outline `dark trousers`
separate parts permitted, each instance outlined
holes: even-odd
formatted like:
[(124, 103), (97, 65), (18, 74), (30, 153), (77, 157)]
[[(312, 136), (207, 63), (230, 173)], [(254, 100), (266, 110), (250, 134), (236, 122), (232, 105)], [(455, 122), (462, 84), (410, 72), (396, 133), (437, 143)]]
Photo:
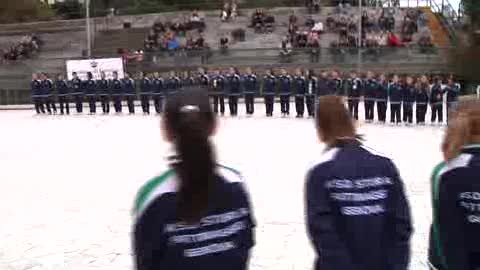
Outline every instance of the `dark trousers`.
[(448, 102), (447, 105), (447, 123), (451, 117), (451, 113), (452, 114), (456, 111), (458, 104), (457, 102)]
[(432, 123), (436, 122), (438, 116), (438, 122), (441, 123), (443, 122), (443, 104), (433, 104), (431, 105), (432, 111), (431, 121)]
[(315, 113), (315, 96), (311, 95), (307, 95), (306, 98), (306, 105), (308, 113), (308, 115), (313, 117)]
[(155, 110), (157, 114), (159, 114), (163, 112), (163, 97), (160, 95), (154, 95), (153, 98)]
[(75, 95), (74, 98), (77, 113), (82, 113), (83, 111), (83, 95)]
[(92, 95), (88, 95), (87, 98), (89, 106), (90, 113), (92, 114), (96, 113), (96, 97)]
[[(214, 101), (214, 113), (218, 114), (219, 111), (222, 115), (225, 113), (225, 104), (224, 95), (222, 94), (218, 95), (214, 95), (213, 97)], [(220, 106), (220, 111), (219, 109)]]
[(377, 101), (377, 110), (378, 118), (380, 122), (386, 122), (386, 116), (387, 106), (387, 102), (385, 101)]
[(403, 121), (407, 123), (413, 123), (413, 104), (411, 103), (404, 103), (403, 106)]
[(133, 114), (135, 113), (135, 109), (134, 104), (135, 96), (133, 95), (128, 95), (124, 98), (126, 98), (129, 114)]
[(348, 99), (348, 107), (351, 117), (357, 120), (359, 119), (358, 114), (358, 112), (359, 100), (355, 99)]
[(230, 114), (233, 116), (237, 116), (238, 114), (238, 96), (229, 96), (229, 106)]
[(267, 116), (271, 116), (273, 115), (274, 105), (274, 95), (265, 95), (264, 97), (264, 101), (266, 110), (266, 114)]
[(62, 115), (66, 112), (67, 115), (70, 114), (69, 101), (67, 96), (59, 96), (59, 102), (60, 112)]
[(416, 107), (416, 120), (417, 124), (425, 123), (426, 114), (427, 110), (427, 104), (417, 104)]
[(285, 114), (289, 115), (290, 111), (290, 95), (282, 95), (280, 96), (281, 110), (282, 114)]
[(46, 106), (48, 114), (52, 114), (52, 110), (55, 114), (57, 111), (57, 110), (54, 97), (52, 96), (48, 96), (44, 98), (44, 102)]
[(390, 105), (391, 115), (391, 123), (400, 123), (402, 122), (401, 117), (401, 104), (397, 103), (398, 104), (392, 104)]
[(150, 109), (149, 96), (145, 94), (144, 94), (142, 95), (141, 96), (141, 105), (143, 113), (149, 114), (150, 113)]
[(102, 111), (104, 114), (108, 114), (110, 110), (110, 99), (108, 95), (101, 95), (100, 99), (101, 101)]
[(122, 96), (118, 95), (114, 95), (113, 98), (113, 102), (114, 108), (116, 113), (121, 113), (122, 111)]
[(45, 110), (43, 98), (39, 97), (35, 97), (34, 96), (33, 101), (35, 108), (37, 114), (44, 114), (45, 112)]
[(254, 94), (245, 94), (245, 98), (246, 112), (247, 114), (252, 115), (254, 114)]
[(301, 116), (303, 117), (305, 109), (305, 97), (303, 96), (295, 96), (295, 104), (297, 116)]
[(366, 100), (364, 101), (365, 113), (365, 119), (369, 121), (373, 121), (374, 119), (374, 113), (375, 101), (371, 100)]

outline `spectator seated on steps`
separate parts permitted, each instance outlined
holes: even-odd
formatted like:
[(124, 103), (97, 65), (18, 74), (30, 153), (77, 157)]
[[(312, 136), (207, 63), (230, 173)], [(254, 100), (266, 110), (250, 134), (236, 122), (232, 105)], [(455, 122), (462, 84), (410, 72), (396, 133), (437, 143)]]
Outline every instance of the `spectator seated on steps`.
[(224, 22), (228, 21), (232, 19), (233, 20), (237, 17), (238, 13), (238, 6), (235, 0), (231, 0), (233, 1), (225, 1), (220, 16), (222, 22)]
[(292, 45), (290, 41), (290, 38), (287, 36), (282, 39), (280, 49), (280, 55), (283, 56), (287, 56), (291, 54), (292, 52)]
[(388, 46), (393, 47), (402, 47), (403, 45), (403, 44), (396, 34), (395, 34), (391, 32), (387, 32), (388, 38)]
[(155, 33), (156, 35), (157, 33), (157, 35), (165, 32), (166, 30), (166, 29), (163, 23), (159, 21), (155, 22), (152, 28)]
[(305, 22), (305, 26), (309, 28), (313, 28), (315, 24), (315, 20), (311, 17), (313, 16), (308, 16)]
[(320, 10), (320, 0), (306, 0), (305, 3), (307, 10), (308, 8), (309, 13), (314, 13), (312, 12), (318, 13)]

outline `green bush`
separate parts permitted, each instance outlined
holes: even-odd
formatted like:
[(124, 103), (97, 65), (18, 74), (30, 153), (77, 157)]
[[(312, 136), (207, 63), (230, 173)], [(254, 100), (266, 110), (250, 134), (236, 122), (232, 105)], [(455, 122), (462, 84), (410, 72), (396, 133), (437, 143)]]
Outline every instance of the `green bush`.
[(85, 17), (85, 11), (84, 6), (77, 1), (75, 0), (68, 0), (64, 2), (57, 2), (57, 3), (53, 5), (53, 7), (56, 13), (56, 15), (64, 19), (76, 19)]
[(0, 0), (3, 2), (0, 6), (0, 23), (26, 22), (30, 21), (41, 20), (46, 20), (51, 18), (54, 14), (52, 10), (48, 6), (37, 0)]

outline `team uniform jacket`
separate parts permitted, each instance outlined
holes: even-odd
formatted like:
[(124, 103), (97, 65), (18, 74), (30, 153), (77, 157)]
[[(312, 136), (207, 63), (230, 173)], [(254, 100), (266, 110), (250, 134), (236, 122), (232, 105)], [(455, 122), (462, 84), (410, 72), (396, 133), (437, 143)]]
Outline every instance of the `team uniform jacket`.
[(403, 92), (403, 102), (406, 104), (413, 105), (411, 104), (415, 103), (416, 97), (416, 90), (414, 85), (406, 85)]
[(132, 96), (136, 95), (136, 91), (135, 82), (133, 79), (129, 78), (128, 79), (124, 78), (122, 81), (122, 87), (124, 95), (128, 96)]
[(164, 80), (161, 78), (154, 78), (152, 84), (152, 91), (153, 95), (158, 96), (163, 96), (164, 94)]
[(97, 80), (96, 85), (97, 93), (102, 96), (106, 96), (110, 94), (109, 87), (109, 81), (106, 79), (99, 79), (101, 80)]
[(417, 105), (426, 105), (429, 103), (429, 99), (428, 90), (429, 86), (427, 85), (421, 85), (420, 88), (422, 89), (417, 89), (416, 94), (415, 100)]
[(379, 83), (374, 79), (366, 79), (364, 82), (364, 90), (363, 88), (364, 100), (367, 101), (376, 101), (377, 89), (379, 87)]
[(349, 100), (359, 100), (361, 95), (362, 87), (362, 83), (361, 79), (357, 78), (353, 78), (349, 79), (345, 82), (347, 90), (347, 95)]
[(433, 84), (431, 88), (430, 99), (430, 103), (433, 105), (439, 105), (443, 103), (443, 95), (444, 93), (440, 84)]
[(258, 87), (257, 78), (255, 74), (249, 74), (251, 75), (246, 75), (243, 80), (244, 92), (246, 94), (256, 94), (258, 90), (257, 91)]
[(174, 94), (178, 92), (181, 86), (181, 82), (180, 78), (176, 77), (171, 77), (167, 79), (166, 84), (166, 88), (169, 95), (170, 95)]
[(390, 104), (401, 104), (403, 100), (403, 93), (404, 89), (403, 89), (402, 85), (401, 85), (397, 83), (391, 83), (389, 87), (389, 94)]
[(143, 95), (151, 95), (152, 93), (152, 81), (148, 78), (143, 78), (140, 83), (140, 94)]
[(237, 96), (241, 95), (241, 79), (239, 75), (235, 74), (233, 75), (228, 75), (226, 78), (226, 84), (227, 92), (229, 96)]
[(307, 174), (306, 193), (307, 227), (310, 239), (315, 248), (317, 255), (315, 270), (407, 270), (410, 257), (410, 239), (412, 228), (409, 206), (404, 194), (403, 183), (394, 164), (387, 158), (373, 152), (355, 140), (342, 142), (325, 152), (316, 166)]
[(93, 79), (89, 79), (89, 80), (84, 81), (84, 87), (86, 96), (95, 96), (96, 92), (96, 84), (94, 80)]
[(75, 78), (70, 81), (71, 86), (71, 94), (74, 95), (82, 95), (83, 93), (82, 81), (78, 78)]
[(301, 76), (295, 76), (294, 79), (295, 95), (301, 97), (301, 96), (305, 96), (307, 89), (307, 81), (305, 77)]
[(48, 79), (41, 81), (41, 95), (44, 97), (51, 97), (53, 94), (53, 88), (54, 86), (52, 80)]
[(458, 98), (460, 91), (460, 85), (456, 83), (453, 85), (447, 85), (444, 90), (447, 94), (447, 103), (453, 103), (458, 102)]
[(198, 84), (199, 85), (204, 87), (208, 87), (210, 80), (209, 76), (207, 74), (203, 74), (198, 77), (197, 76)]
[(387, 102), (388, 98), (388, 82), (384, 81), (380, 81), (379, 83), (378, 81), (378, 85), (376, 93), (376, 101), (379, 102)]
[(223, 95), (224, 93), (225, 81), (225, 77), (221, 75), (216, 75), (211, 79), (210, 84), (211, 82), (210, 89), (211, 89), (210, 92), (215, 95)]
[(282, 75), (278, 78), (279, 86), (279, 92), (280, 96), (287, 96), (292, 94), (291, 91), (291, 82), (292, 80), (290, 76), (288, 75)]
[(432, 177), (433, 221), (430, 233), (429, 263), (432, 269), (445, 270), (472, 270), (479, 269), (480, 265), (480, 183), (479, 179), (480, 173), (480, 144), (465, 146), (460, 155), (453, 160), (439, 164), (434, 170)]
[(110, 87), (111, 88), (111, 92), (113, 96), (119, 96), (123, 95), (123, 82), (118, 79), (112, 79)]
[(318, 93), (318, 80), (317, 78), (312, 76), (307, 79), (306, 94), (308, 96), (316, 96)]
[(55, 86), (57, 93), (57, 94), (59, 97), (63, 97), (68, 96), (69, 92), (69, 89), (68, 84), (66, 80), (59, 80), (55, 81)]
[(331, 91), (329, 89), (329, 80), (325, 78), (320, 78), (318, 81), (318, 86), (317, 91), (318, 89), (317, 96), (322, 96), (330, 94)]
[(271, 75), (265, 75), (263, 79), (263, 95), (266, 96), (271, 96), (275, 95), (276, 91), (276, 80), (275, 76)]
[(143, 186), (136, 199), (134, 210), (134, 239), (133, 243), (137, 270), (169, 269), (182, 270), (200, 269), (217, 270), (246, 270), (250, 250), (254, 245), (254, 219), (247, 192), (244, 187), (242, 176), (235, 170), (222, 166), (217, 167), (215, 186), (212, 192), (216, 195), (210, 200), (208, 212), (198, 224), (186, 225), (179, 221), (176, 210), (177, 201), (180, 182), (174, 170), (170, 170), (161, 176), (153, 179)]
[(31, 88), (31, 94), (33, 98), (37, 98), (42, 96), (41, 81), (39, 80), (32, 80), (30, 84)]
[(337, 78), (333, 79), (328, 79), (327, 84), (327, 90), (326, 94), (331, 95), (340, 95), (342, 91), (341, 91), (343, 84), (342, 80), (340, 78)]
[(190, 87), (196, 85), (196, 82), (194, 78), (192, 77), (186, 77), (188, 78), (183, 78), (181, 81), (181, 86), (184, 87)]

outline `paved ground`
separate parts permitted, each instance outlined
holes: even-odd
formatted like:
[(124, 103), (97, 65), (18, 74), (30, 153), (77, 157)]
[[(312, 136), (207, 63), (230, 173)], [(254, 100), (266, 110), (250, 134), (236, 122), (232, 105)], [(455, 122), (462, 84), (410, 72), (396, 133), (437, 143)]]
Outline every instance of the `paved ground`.
[[(0, 192), (1, 196), (0, 213), (2, 220), (0, 227), (0, 270), (49, 270), (132, 269), (132, 260), (130, 255), (131, 207), (137, 189), (151, 177), (161, 172), (166, 166), (165, 158), (171, 148), (161, 140), (159, 118), (139, 116), (107, 116), (33, 117), (30, 111), (0, 111)], [(321, 153), (322, 146), (318, 145), (311, 120), (284, 119), (279, 118), (267, 119), (262, 116), (252, 118), (222, 119), (216, 141), (219, 158), (223, 163), (238, 168), (245, 174), (252, 197), (257, 223), (257, 244), (252, 254), (251, 269), (294, 270), (311, 269), (314, 254), (305, 234), (303, 210), (303, 189), (305, 172)], [(393, 158), (397, 164), (405, 181), (415, 220), (415, 233), (412, 245), (413, 249), (412, 270), (426, 269), (425, 263), (430, 217), (429, 174), (435, 163), (440, 160), (439, 146), (443, 132), (441, 127), (392, 127), (371, 124), (361, 126), (360, 131), (366, 135), (368, 145)], [(263, 111), (263, 106), (257, 104), (257, 110)]]

